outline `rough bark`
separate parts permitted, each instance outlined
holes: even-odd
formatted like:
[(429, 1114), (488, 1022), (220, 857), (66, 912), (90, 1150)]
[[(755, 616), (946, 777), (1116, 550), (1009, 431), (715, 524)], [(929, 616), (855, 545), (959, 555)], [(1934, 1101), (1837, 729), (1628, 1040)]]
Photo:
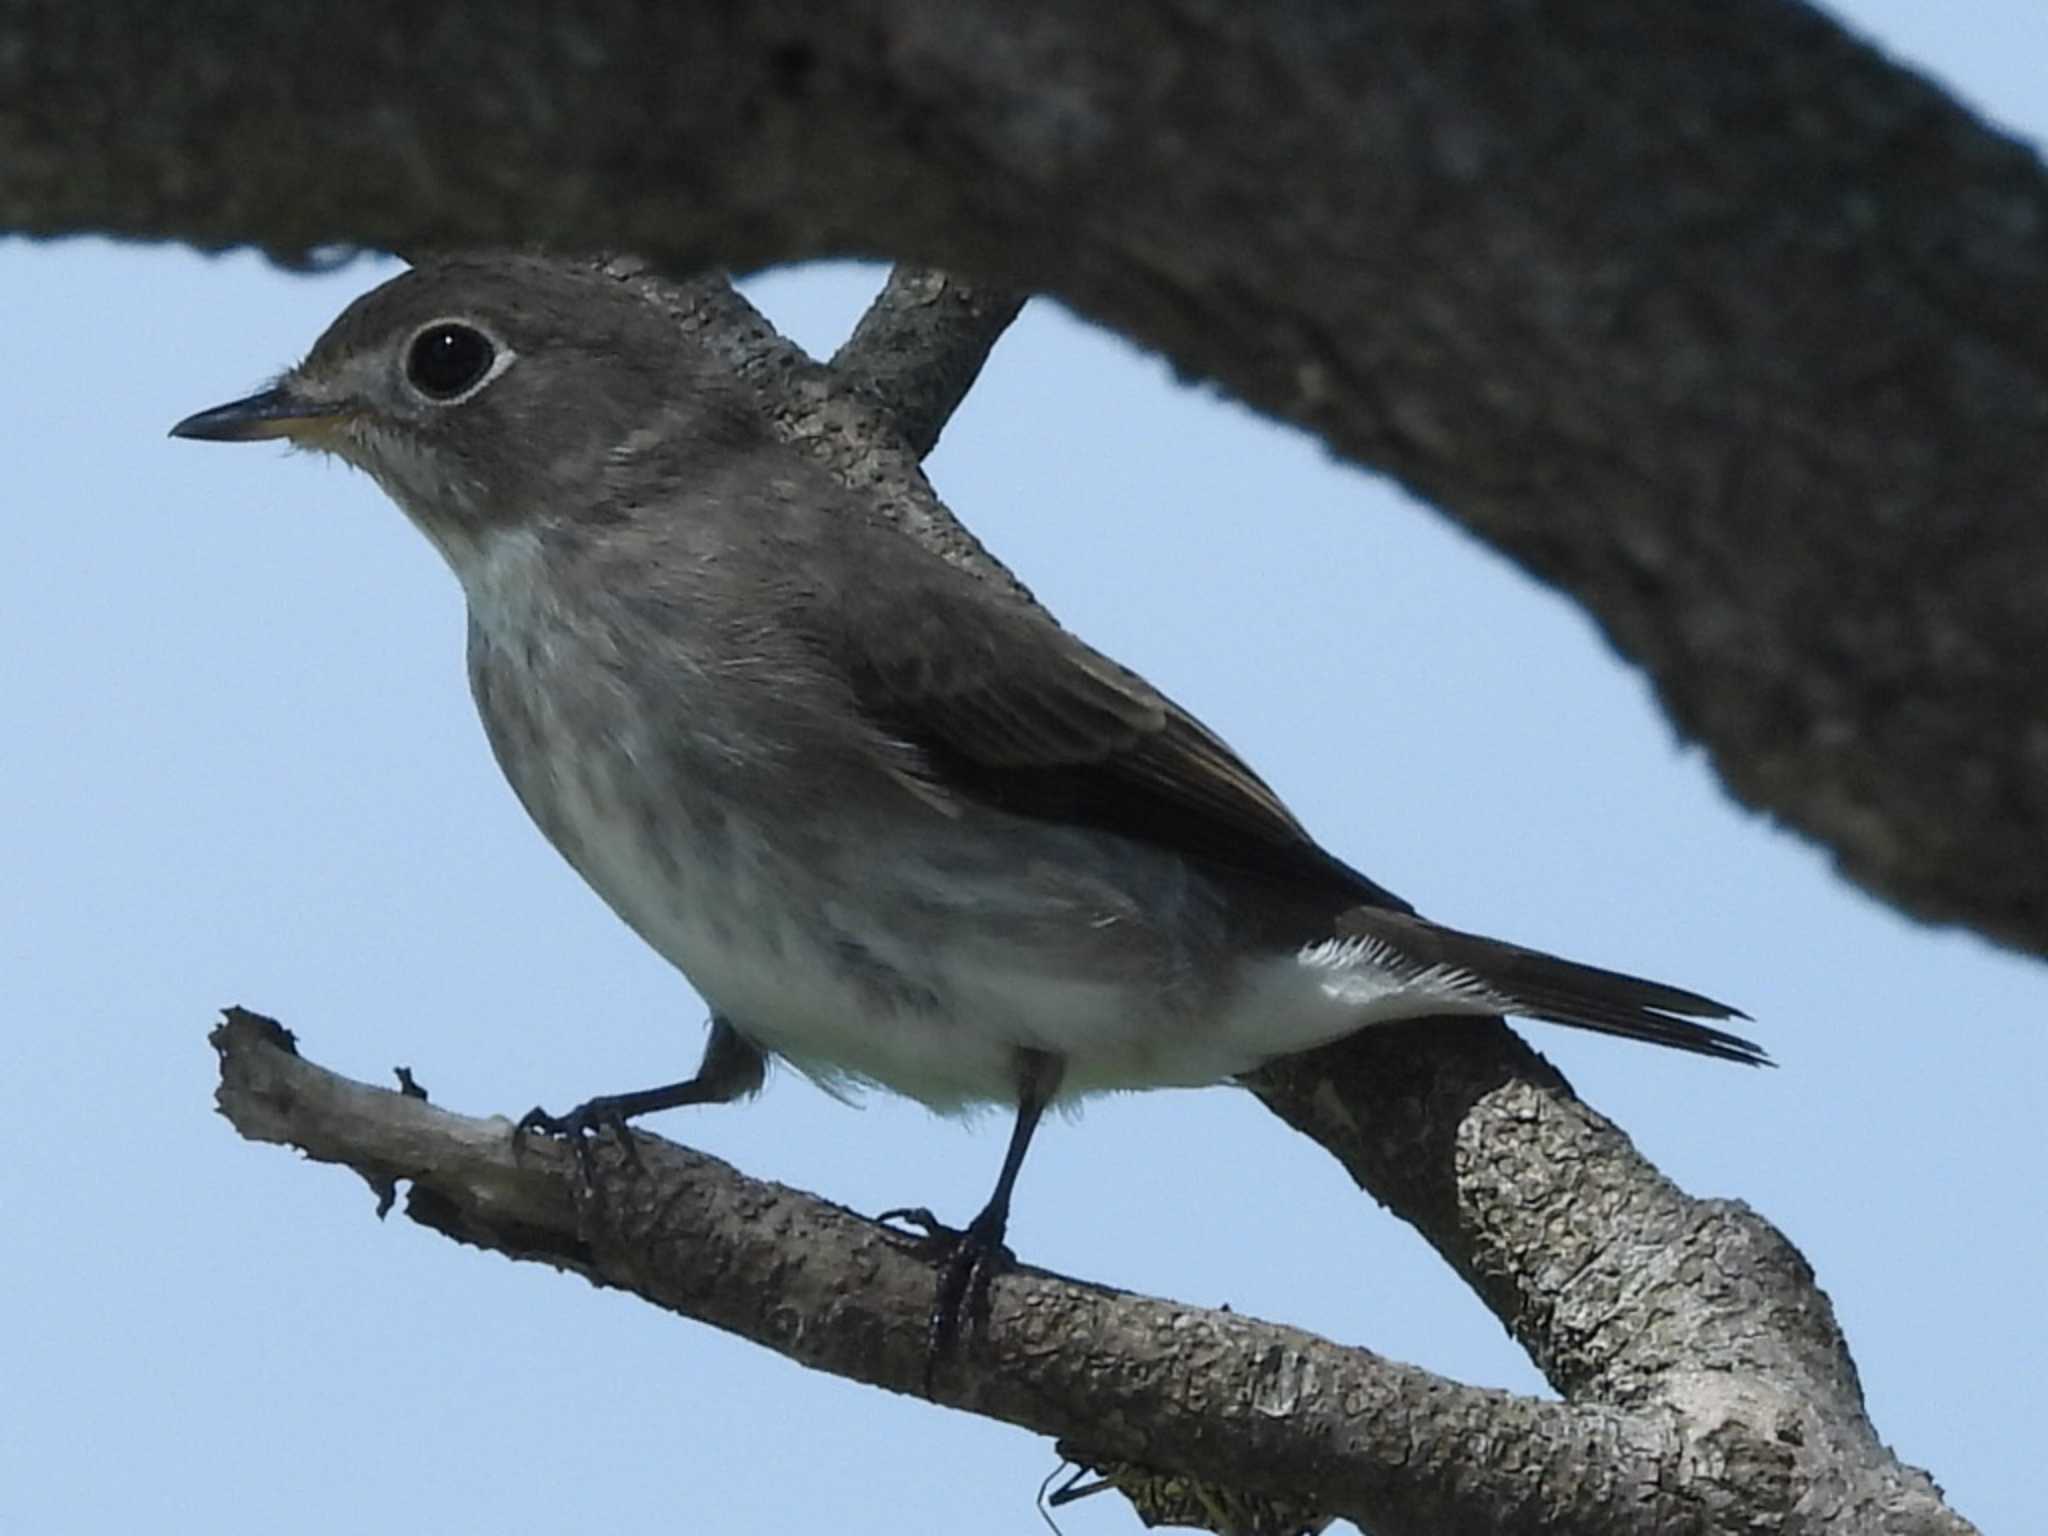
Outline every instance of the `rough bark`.
[(42, 235), (86, 231), (304, 252), (334, 241), (384, 247), (527, 242), (638, 250), (673, 271), (844, 252), (887, 253), (1053, 295), (1402, 481), (1588, 607), (1739, 796), (1827, 844), (1850, 875), (1906, 910), (2048, 953), (2048, 890), (2039, 861), (2010, 856), (2048, 836), (2048, 611), (2033, 589), (2048, 549), (2037, 426), (2048, 406), (2048, 185), (2036, 160), (1813, 11), (1777, 0), (1408, 0), (1275, 3), (881, 0), (848, 16), (782, 0), (747, 5), (609, 0), (568, 8), (479, 0), (355, 6), (345, 27), (312, 0), (0, 0), (0, 228)]
[[(1278, 1324), (1131, 1294), (1019, 1266), (1001, 1274), (966, 1339), (933, 1375), (932, 1399), (1058, 1437), (1095, 1463), (1167, 1468), (1356, 1522), (1381, 1536), (1466, 1530), (1574, 1536), (1690, 1536), (1751, 1530), (1967, 1532), (1922, 1478), (1892, 1465), (1872, 1438), (1845, 1435), (1823, 1415), (1816, 1445), (1807, 1406), (1748, 1377), (1717, 1381), (1708, 1365), (1676, 1392), (1642, 1393), (1632, 1405), (1545, 1401), (1470, 1387)], [(473, 1119), (433, 1106), (409, 1084), (390, 1090), (348, 1080), (306, 1061), (275, 1022), (235, 1008), (211, 1038), (221, 1057), (220, 1108), (241, 1134), (358, 1170), (389, 1209), (403, 1180), (407, 1216), (460, 1242), (573, 1272), (764, 1345), (811, 1367), (908, 1394), (926, 1391), (926, 1319), (935, 1275), (917, 1239), (801, 1192), (751, 1179), (718, 1160), (637, 1131), (630, 1154), (606, 1141), (581, 1165), (574, 1150), (540, 1138), (516, 1143), (507, 1118)], [(1817, 1461), (1833, 1474), (1818, 1486), (1806, 1475)]]

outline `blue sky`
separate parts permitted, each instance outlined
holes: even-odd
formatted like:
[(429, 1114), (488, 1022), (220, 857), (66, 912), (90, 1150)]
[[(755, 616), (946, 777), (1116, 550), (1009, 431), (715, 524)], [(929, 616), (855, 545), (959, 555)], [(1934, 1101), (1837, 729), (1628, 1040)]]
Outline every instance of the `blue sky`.
[[(371, 1079), (403, 1061), (450, 1107), (487, 1114), (669, 1080), (695, 1063), (702, 1008), (581, 886), (529, 826), (491, 764), (462, 681), (460, 597), (435, 555), (361, 477), (302, 456), (167, 441), (173, 419), (244, 391), (299, 354), (377, 268), (311, 280), (177, 249), (0, 243), (0, 433), (10, 474), (0, 575), (0, 1070), (14, 1095), (0, 1134), (0, 1194), (15, 1258), (0, 1270), (0, 1528), (92, 1532), (200, 1522), (217, 1531), (511, 1528), (539, 1517), (616, 1528), (1042, 1531), (1032, 1497), (1056, 1458), (1026, 1434), (810, 1374), (711, 1330), (386, 1222), (349, 1176), (239, 1141), (212, 1112), (208, 1024), (231, 1001), (280, 1015), (317, 1060)], [(1402, 495), (1039, 303), (1007, 338), (931, 464), (950, 503), (1068, 624), (1173, 692), (1241, 748), (1333, 849), (1444, 920), (1701, 988), (1744, 1005), (1783, 1069), (1757, 1074), (1532, 1026), (1573, 1082), (1691, 1191), (1747, 1199), (1800, 1244), (1843, 1317), (1880, 1430), (1988, 1530), (2021, 1530), (2039, 1506), (2028, 1466), (2045, 1431), (2039, 1122), (2048, 1065), (2048, 970), (1965, 936), (1914, 926), (1835, 879), (1824, 856), (1735, 805), (1577, 612)], [(1537, 1391), (1535, 1374), (1423, 1244), (1243, 1096), (1219, 1089), (1106, 1100), (1042, 1135), (1021, 1185), (1012, 1241), (1030, 1261), (1093, 1279), (1294, 1322), (1469, 1380)], [(963, 1218), (985, 1197), (1003, 1147), (1000, 1118), (966, 1128), (881, 1097), (851, 1110), (786, 1072), (751, 1106), (666, 1116), (657, 1129), (864, 1211), (917, 1202)], [(2020, 133), (2048, 131), (2039, 9), (1994, 3), (1958, 9), (1858, 5), (1851, 17)], [(769, 274), (750, 291), (799, 341), (827, 351), (861, 308), (877, 274), (847, 267)], [(1106, 1498), (1062, 1513), (1069, 1534), (1136, 1529)]]

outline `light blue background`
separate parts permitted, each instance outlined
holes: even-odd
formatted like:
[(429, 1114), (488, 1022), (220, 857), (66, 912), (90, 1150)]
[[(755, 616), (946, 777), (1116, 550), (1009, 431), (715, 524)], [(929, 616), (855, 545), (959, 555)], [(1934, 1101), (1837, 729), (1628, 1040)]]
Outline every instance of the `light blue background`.
[[(173, 419), (262, 383), (382, 268), (313, 281), (175, 249), (0, 244), (0, 446), (6, 469), (0, 564), (0, 1206), (0, 1530), (614, 1529), (1034, 1532), (1051, 1446), (1017, 1431), (810, 1374), (704, 1327), (372, 1217), (372, 1198), (352, 1177), (239, 1141), (212, 1113), (208, 1024), (231, 1001), (281, 1015), (315, 1059), (372, 1080), (407, 1062), (442, 1103), (487, 1114), (668, 1080), (695, 1063), (698, 1003), (581, 886), (528, 825), (490, 762), (462, 682), (459, 596), (435, 556), (362, 477), (303, 457), (166, 441)], [(1538, 1042), (1686, 1188), (1747, 1199), (1800, 1243), (1843, 1317), (1880, 1429), (1989, 1531), (2031, 1529), (2043, 1415), (2041, 1101), (2048, 1084), (2048, 972), (1962, 935), (1917, 928), (1836, 880), (1820, 854), (1733, 805), (1583, 618), (1421, 507), (1040, 303), (1007, 338), (931, 464), (942, 493), (1068, 623), (1193, 706), (1261, 768), (1332, 847), (1444, 919), (1723, 994), (1750, 1009), (1783, 1070), (1757, 1074), (1545, 1029)], [(1022, 1183), (1012, 1240), (1030, 1261), (1098, 1280), (1299, 1323), (1474, 1382), (1541, 1388), (1501, 1331), (1415, 1238), (1244, 1097), (1223, 1090), (1107, 1100), (1043, 1135)], [(666, 1117), (657, 1129), (865, 1211), (911, 1201), (963, 1218), (984, 1198), (1002, 1149), (1001, 1121), (966, 1129), (891, 1100), (850, 1111), (786, 1072), (754, 1106)], [(1954, 8), (1861, 4), (1859, 20), (2021, 132), (2048, 127), (2041, 12), (2021, 1)], [(751, 291), (805, 345), (829, 350), (872, 291), (874, 272), (839, 268), (769, 276)], [(1069, 1534), (1137, 1528), (1107, 1497), (1062, 1513)]]

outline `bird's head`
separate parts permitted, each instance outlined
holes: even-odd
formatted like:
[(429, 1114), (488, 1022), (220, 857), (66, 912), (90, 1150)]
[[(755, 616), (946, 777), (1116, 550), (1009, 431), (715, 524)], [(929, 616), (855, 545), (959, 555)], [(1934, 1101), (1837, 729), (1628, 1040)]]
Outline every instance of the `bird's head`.
[(722, 436), (735, 410), (734, 387), (662, 311), (603, 273), (528, 256), (476, 256), (425, 263), (368, 292), (343, 311), (300, 363), (262, 391), (188, 417), (171, 429), (174, 436), (217, 441), (282, 440), (335, 455), (369, 472), (458, 568), (491, 530), (589, 515), (612, 464), (667, 445), (686, 458), (691, 424)]

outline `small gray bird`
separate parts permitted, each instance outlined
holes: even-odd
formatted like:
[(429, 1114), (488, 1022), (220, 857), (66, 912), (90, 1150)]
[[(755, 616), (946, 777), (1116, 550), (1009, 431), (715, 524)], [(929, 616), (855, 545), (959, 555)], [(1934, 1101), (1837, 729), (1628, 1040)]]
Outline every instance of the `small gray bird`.
[(540, 829), (629, 926), (687, 976), (715, 1013), (703, 1065), (689, 1082), (601, 1099), (532, 1126), (579, 1133), (657, 1109), (751, 1095), (773, 1054), (825, 1083), (879, 1084), (944, 1111), (993, 1101), (1016, 1107), (1015, 1130), (991, 1201), (952, 1245), (940, 1302), (948, 1312), (1003, 1237), (1016, 1173), (1046, 1105), (1106, 1090), (1215, 1083), (1377, 1023), (1447, 1015), (1523, 1015), (1741, 1062), (1762, 1062), (1759, 1046), (1705, 1023), (1744, 1016), (1707, 997), (1440, 926), (1318, 846), (1268, 787), (1193, 715), (1038, 612), (949, 564), (876, 517), (801, 452), (774, 439), (750, 390), (652, 307), (607, 277), (534, 258), (481, 256), (424, 264), (355, 301), (274, 388), (180, 421), (175, 436), (232, 441), (279, 438), (337, 455), (370, 473), (443, 555), (467, 596), (469, 680), (498, 763)]

